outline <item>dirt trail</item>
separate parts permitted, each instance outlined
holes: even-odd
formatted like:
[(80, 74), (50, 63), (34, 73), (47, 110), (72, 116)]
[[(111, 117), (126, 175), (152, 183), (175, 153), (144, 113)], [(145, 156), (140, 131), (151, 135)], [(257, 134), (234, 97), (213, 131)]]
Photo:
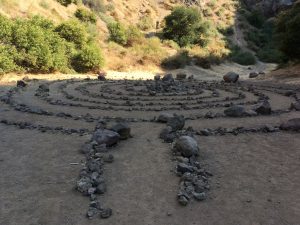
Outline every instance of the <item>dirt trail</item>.
[[(279, 125), (287, 120), (300, 117), (299, 111), (290, 110), (290, 105), (300, 98), (299, 86), (278, 84), (271, 81), (249, 80), (245, 76), (249, 70), (245, 67), (235, 66), (236, 70), (246, 73), (238, 84), (224, 84), (220, 82), (223, 73), (230, 69), (232, 64), (224, 64), (207, 71), (194, 67), (189, 67), (184, 71), (195, 76), (195, 80), (176, 81), (169, 85), (151, 80), (154, 74), (145, 72), (123, 73), (108, 72), (108, 78), (129, 79), (100, 81), (93, 75), (29, 75), (29, 78), (38, 78), (29, 82), (26, 88), (15, 88), (15, 81), (23, 77), (6, 75), (2, 78), (0, 88), (0, 180), (0, 225), (30, 224), (35, 225), (76, 225), (93, 224), (130, 225), (134, 224), (145, 225), (230, 225), (234, 224), (251, 225), (255, 224), (290, 225), (298, 225), (300, 220), (300, 182), (298, 174), (300, 170), (299, 133), (280, 130)], [(86, 215), (90, 200), (74, 190), (79, 174), (85, 163), (85, 157), (79, 151), (84, 142), (91, 140), (91, 135), (99, 120), (107, 122), (108, 126), (118, 122), (121, 118), (126, 121), (131, 128), (132, 138), (121, 142), (108, 152), (114, 156), (114, 163), (105, 164), (103, 175), (107, 184), (107, 190), (105, 194), (98, 197), (102, 205), (113, 208), (113, 215), (106, 220), (98, 218), (87, 220)], [(186, 120), (183, 132), (191, 131), (200, 148), (200, 155), (198, 159), (203, 169), (214, 174), (209, 179), (209, 188), (206, 201), (200, 202), (192, 200), (185, 208), (176, 201), (180, 179), (175, 173), (177, 163), (171, 149), (172, 144), (164, 143), (159, 137), (160, 132), (167, 125), (155, 122), (154, 118), (163, 112), (176, 113), (184, 116)], [(272, 109), (271, 114), (232, 118), (225, 115), (223, 111), (233, 104), (242, 104), (246, 109), (250, 109), (262, 99), (268, 99)], [(50, 91), (39, 89), (41, 83), (48, 86)], [(201, 132), (206, 129), (211, 132), (206, 136)], [(150, 88), (157, 88), (154, 95)]]

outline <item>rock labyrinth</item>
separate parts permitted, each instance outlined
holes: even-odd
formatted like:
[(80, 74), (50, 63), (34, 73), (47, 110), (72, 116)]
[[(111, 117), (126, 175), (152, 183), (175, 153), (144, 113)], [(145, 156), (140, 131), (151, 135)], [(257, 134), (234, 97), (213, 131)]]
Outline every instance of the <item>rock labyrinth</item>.
[[(18, 86), (2, 91), (1, 100), (0, 123), (10, 126), (15, 126), (21, 129), (37, 130), (41, 132), (60, 133), (67, 135), (92, 135), (90, 141), (83, 144), (81, 151), (86, 157), (86, 163), (80, 173), (76, 187), (78, 191), (90, 198), (90, 203), (87, 214), (90, 219), (98, 214), (102, 218), (109, 218), (113, 213), (112, 209), (103, 206), (102, 202), (97, 199), (97, 195), (106, 193), (105, 172), (105, 164), (114, 162), (114, 155), (109, 151), (116, 146), (119, 141), (131, 138), (130, 131), (130, 123), (158, 122), (167, 124), (158, 135), (165, 143), (174, 143), (170, 150), (170, 158), (176, 162), (175, 174), (180, 177), (178, 197), (178, 202), (183, 205), (187, 205), (192, 198), (200, 201), (205, 200), (209, 189), (209, 180), (212, 174), (201, 166), (201, 162), (197, 158), (198, 154), (202, 154), (201, 144), (196, 143), (194, 137), (198, 135), (202, 136), (237, 135), (245, 133), (299, 131), (299, 112), (300, 93), (298, 87), (290, 86), (279, 86), (253, 82), (229, 83), (213, 81), (199, 81), (191, 78), (178, 81), (169, 77), (163, 81), (158, 79), (145, 81), (139, 80), (108, 80), (104, 81), (88, 79), (82, 80), (59, 80), (50, 82), (38, 80), (28, 80), (24, 82), (18, 82)], [(224, 119), (232, 119), (240, 121), (240, 125), (235, 127), (218, 126), (218, 121)], [(212, 127), (202, 127), (186, 126), (190, 121), (211, 120)], [(258, 118), (261, 122), (268, 119), (268, 123), (255, 122), (248, 127), (243, 124), (252, 118)], [(292, 118), (289, 122), (282, 124), (277, 121), (279, 116), (286, 121)], [(43, 118), (51, 119), (51, 124), (45, 124)], [(28, 120), (27, 114), (32, 115), (33, 120)], [(277, 99), (281, 99), (278, 104)]]

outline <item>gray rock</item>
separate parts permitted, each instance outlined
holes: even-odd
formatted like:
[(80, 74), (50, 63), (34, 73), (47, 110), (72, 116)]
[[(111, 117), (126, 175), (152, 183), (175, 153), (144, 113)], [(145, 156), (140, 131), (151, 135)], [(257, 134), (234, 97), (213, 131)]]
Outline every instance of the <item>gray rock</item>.
[(173, 131), (181, 130), (183, 129), (185, 124), (185, 120), (184, 116), (179, 116), (174, 114), (174, 116), (168, 120), (167, 125), (171, 127)]
[(239, 74), (233, 72), (229, 72), (223, 76), (223, 80), (227, 83), (235, 83), (237, 82), (239, 78)]
[(98, 129), (94, 132), (92, 140), (97, 142), (99, 145), (104, 144), (108, 145), (106, 146), (111, 146), (117, 144), (120, 138), (120, 135), (116, 132), (110, 130), (102, 129)]
[(111, 130), (118, 133), (120, 135), (120, 139), (123, 140), (125, 140), (131, 137), (131, 129), (128, 124), (122, 123), (118, 123), (113, 126), (112, 126)]
[(300, 111), (300, 101), (298, 101), (294, 103), (291, 103), (291, 107), (289, 108), (296, 110), (296, 111)]
[(105, 210), (104, 208), (100, 214), (100, 217), (104, 219), (109, 218), (111, 215), (112, 217), (112, 209), (110, 208), (106, 208)]
[(171, 74), (167, 74), (163, 76), (162, 81), (167, 82), (173, 82), (174, 80), (173, 75)]
[(39, 89), (45, 92), (49, 92), (49, 85), (47, 84), (41, 84), (40, 86), (39, 84)]
[(160, 79), (160, 75), (155, 75), (154, 78), (155, 81), (159, 81)]
[(164, 140), (164, 142), (168, 143), (172, 143), (175, 139), (176, 138), (176, 134), (173, 131), (171, 127), (168, 126), (162, 130), (159, 137)]
[(196, 200), (201, 201), (205, 200), (206, 198), (206, 193), (204, 192), (201, 193), (193, 192), (193, 196)]
[(89, 208), (86, 215), (87, 217), (87, 218), (91, 219), (99, 213), (99, 210), (98, 209), (93, 207), (89, 207)]
[(178, 73), (176, 76), (176, 80), (183, 80), (187, 78), (187, 75), (184, 73)]
[(271, 114), (271, 110), (272, 112), (270, 104), (268, 101), (264, 101), (262, 102), (261, 102), (255, 105), (253, 109), (255, 111), (259, 114), (266, 115), (267, 115)]
[(114, 160), (114, 156), (110, 154), (106, 155), (103, 156), (103, 161), (108, 163), (112, 163)]
[(178, 197), (178, 201), (182, 206), (186, 206), (189, 202), (189, 200), (184, 196), (183, 195), (179, 195)]
[(284, 130), (295, 131), (300, 131), (300, 118), (293, 118), (295, 119), (291, 119), (286, 122), (281, 124), (280, 129)]
[(156, 121), (159, 122), (163, 123), (167, 123), (170, 119), (174, 117), (172, 114), (163, 112), (164, 113), (161, 113), (158, 117)]
[(175, 145), (175, 149), (179, 152), (185, 157), (197, 156), (199, 153), (199, 148), (196, 140), (193, 138), (189, 136), (182, 136), (176, 141)]
[(78, 191), (85, 195), (88, 195), (88, 191), (91, 187), (92, 189), (92, 184), (91, 180), (87, 177), (82, 177), (78, 182), (77, 180), (77, 185), (76, 187)]
[(96, 193), (99, 194), (104, 194), (106, 191), (107, 190), (105, 182), (103, 182), (99, 184), (96, 189)]
[(17, 83), (17, 87), (26, 87), (27, 85), (27, 83), (26, 82), (22, 80), (18, 80)]
[(192, 166), (190, 166), (184, 163), (179, 163), (177, 166), (177, 172), (178, 172), (183, 174), (189, 172), (187, 173), (192, 173), (194, 171)]
[(224, 113), (226, 116), (233, 117), (240, 117), (245, 115), (246, 111), (244, 106), (239, 105), (235, 105), (233, 106), (232, 106), (229, 108), (225, 110), (224, 109)]
[(255, 72), (251, 72), (249, 75), (249, 78), (255, 78), (259, 76), (259, 74)]

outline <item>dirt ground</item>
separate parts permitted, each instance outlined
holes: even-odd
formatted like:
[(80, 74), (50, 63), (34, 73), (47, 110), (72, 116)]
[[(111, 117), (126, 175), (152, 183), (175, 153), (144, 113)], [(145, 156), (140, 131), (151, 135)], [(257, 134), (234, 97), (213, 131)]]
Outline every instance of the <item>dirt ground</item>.
[[(219, 105), (200, 108), (205, 103), (192, 100), (183, 92), (168, 96), (159, 93), (155, 96), (146, 96), (139, 94), (138, 89), (144, 87), (145, 82), (133, 86), (134, 90), (127, 89), (132, 83), (89, 80), (82, 80), (87, 76), (77, 76), (76, 80), (51, 80), (46, 76), (34, 76), (43, 80), (29, 82), (28, 87), (19, 89), (10, 96), (14, 103), (0, 102), (0, 120), (15, 122), (26, 122), (33, 125), (30, 129), (10, 124), (0, 123), (0, 225), (83, 225), (88, 224), (133, 225), (296, 225), (300, 224), (300, 133), (288, 132), (231, 134), (207, 136), (195, 136), (200, 148), (199, 162), (214, 175), (209, 180), (210, 188), (207, 199), (202, 202), (191, 201), (186, 208), (178, 204), (176, 197), (178, 189), (179, 179), (174, 173), (176, 163), (173, 159), (171, 145), (164, 142), (157, 136), (166, 125), (150, 121), (153, 117), (158, 116), (162, 111), (181, 114), (187, 118), (185, 127), (191, 126), (196, 131), (207, 128), (259, 127), (266, 125), (278, 126), (289, 119), (300, 117), (299, 111), (288, 110), (295, 99), (284, 94), (290, 90), (296, 91), (296, 96), (300, 96), (299, 87), (257, 80), (253, 81), (243, 81), (237, 85), (231, 85), (226, 89), (219, 88), (220, 97), (211, 96), (212, 89), (206, 88), (203, 93), (194, 97), (203, 97), (204, 102), (236, 103), (257, 100), (257, 95), (240, 88), (252, 84), (259, 91), (267, 96), (274, 112), (272, 115), (239, 118), (219, 117), (210, 120), (203, 116), (206, 112), (222, 113), (225, 108)], [(93, 118), (110, 117), (109, 122), (115, 122), (117, 117), (136, 119), (129, 122), (133, 138), (121, 142), (109, 151), (115, 158), (113, 163), (105, 165), (104, 175), (107, 180), (107, 192), (99, 200), (113, 209), (113, 215), (107, 219), (96, 218), (89, 220), (85, 217), (89, 200), (74, 189), (80, 171), (86, 159), (79, 151), (83, 143), (89, 140), (97, 121), (87, 121), (81, 118), (88, 113)], [(35, 95), (38, 85), (48, 82), (50, 91), (48, 96), (54, 103)], [(81, 134), (42, 130), (41, 126), (53, 128), (61, 126), (66, 130), (85, 128), (88, 132)], [(14, 79), (1, 79), (0, 96), (4, 96), (15, 84)], [(54, 114), (46, 115), (22, 110), (25, 105), (33, 109), (40, 108)], [(175, 101), (198, 107), (197, 109), (175, 109)], [(137, 106), (127, 106), (126, 100), (116, 99), (120, 96), (126, 96)], [(245, 94), (245, 98), (233, 100), (237, 95), (237, 90)], [(94, 109), (90, 106), (105, 106), (111, 105), (111, 109), (100, 108)], [(55, 116), (61, 112), (69, 113), (71, 117)], [(65, 98), (67, 93), (80, 99)], [(209, 81), (209, 75), (200, 74), (197, 78), (206, 77)], [(152, 105), (139, 105), (142, 103), (152, 102)], [(192, 84), (201, 83), (200, 79)], [(69, 79), (69, 75), (60, 79)], [(71, 105), (78, 102), (82, 105)], [(103, 93), (98, 97), (94, 95)]]

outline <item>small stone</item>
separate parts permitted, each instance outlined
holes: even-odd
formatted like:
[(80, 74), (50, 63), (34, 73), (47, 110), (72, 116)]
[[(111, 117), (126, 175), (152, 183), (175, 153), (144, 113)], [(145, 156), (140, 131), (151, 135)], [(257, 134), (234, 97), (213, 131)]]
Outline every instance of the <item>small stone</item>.
[(189, 201), (185, 196), (181, 195), (179, 196), (178, 197), (178, 201), (182, 206), (186, 206), (187, 205)]
[(300, 118), (293, 118), (295, 119), (291, 119), (286, 122), (285, 122), (280, 125), (280, 129), (284, 130), (295, 131), (300, 131)]
[(113, 126), (112, 126), (111, 130), (118, 133), (120, 135), (120, 139), (123, 140), (125, 140), (131, 137), (131, 129), (128, 124), (124, 123), (118, 123)]
[(228, 83), (235, 83), (237, 82), (239, 78), (239, 74), (233, 72), (229, 72), (223, 76), (223, 80)]
[(199, 153), (199, 148), (196, 140), (193, 138), (189, 136), (182, 136), (176, 141), (175, 145), (175, 149), (182, 154), (182, 156), (186, 157), (197, 156)]
[(192, 166), (190, 166), (184, 163), (179, 163), (177, 166), (177, 172), (179, 172), (183, 174), (189, 172), (190, 172), (190, 173), (194, 171)]
[(235, 105), (231, 107), (225, 110), (224, 109), (224, 113), (226, 116), (233, 117), (240, 117), (245, 115), (246, 113), (245, 107), (240, 105)]
[(179, 116), (175, 114), (174, 115), (174, 116), (168, 120), (167, 125), (171, 127), (173, 131), (182, 130), (184, 128), (185, 122), (185, 118), (183, 116)]
[(272, 114), (271, 113), (271, 107), (269, 102), (268, 101), (265, 101), (261, 102), (255, 105), (253, 109), (255, 111), (259, 114), (266, 115)]
[(255, 72), (251, 72), (249, 75), (249, 78), (255, 78), (259, 76), (259, 74)]
[(107, 154), (109, 155), (104, 155), (103, 157), (103, 161), (107, 163), (112, 163), (114, 160), (114, 156), (111, 154)]
[(88, 218), (91, 219), (100, 212), (99, 211), (98, 209), (93, 207), (89, 207), (89, 208), (86, 215), (87, 215)]
[(184, 73), (178, 73), (176, 76), (176, 80), (182, 80), (186, 79), (187, 75)]
[(170, 119), (174, 117), (172, 114), (168, 113), (161, 113), (158, 117), (156, 121), (159, 122), (163, 123), (167, 123)]
[(103, 212), (100, 213), (100, 217), (104, 219), (109, 218), (112, 214), (112, 209), (111, 208), (107, 208), (101, 211)]
[(201, 193), (193, 192), (193, 196), (196, 200), (201, 201), (205, 200), (206, 198), (206, 193), (204, 192)]
[(106, 191), (107, 190), (105, 182), (103, 182), (99, 184), (96, 189), (96, 193), (99, 194), (104, 194)]
[(20, 81), (17, 81), (17, 87), (26, 87), (27, 85), (28, 84), (24, 81), (22, 80), (18, 80)]
[(162, 81), (165, 82), (173, 82), (174, 80), (173, 75), (171, 74), (167, 74), (163, 76)]
[(102, 129), (98, 129), (94, 132), (92, 140), (97, 142), (99, 145), (104, 144), (108, 145), (106, 146), (111, 146), (117, 144), (120, 138), (120, 135), (116, 132), (110, 130)]

